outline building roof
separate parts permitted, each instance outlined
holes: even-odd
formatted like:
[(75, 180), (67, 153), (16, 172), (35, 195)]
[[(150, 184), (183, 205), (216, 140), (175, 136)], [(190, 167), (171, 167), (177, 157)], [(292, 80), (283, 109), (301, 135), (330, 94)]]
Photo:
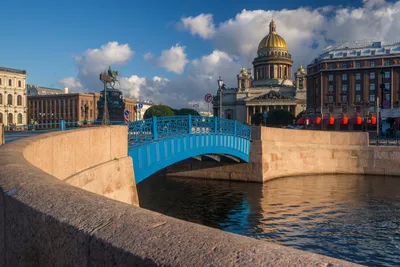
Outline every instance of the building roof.
[(3, 71), (12, 73), (23, 74), (27, 74), (26, 70), (12, 69), (13, 68), (0, 67), (0, 71)]
[(339, 44), (335, 46), (329, 46), (319, 53), (318, 57), (313, 60), (312, 64), (322, 60), (329, 59), (340, 59), (352, 57), (359, 57), (380, 56), (389, 55), (400, 54), (400, 41), (392, 42), (377, 41), (367, 40), (362, 41), (350, 41)]
[(28, 96), (46, 95), (65, 94), (64, 90), (52, 88), (42, 87), (34, 85), (28, 84), (27, 85), (27, 92)]

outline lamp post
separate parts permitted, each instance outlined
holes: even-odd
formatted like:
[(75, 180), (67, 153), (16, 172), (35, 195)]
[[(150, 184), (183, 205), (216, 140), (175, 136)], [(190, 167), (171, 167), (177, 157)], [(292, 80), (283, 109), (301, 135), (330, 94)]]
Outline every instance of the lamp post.
[(220, 112), (219, 111), (220, 115), (219, 117), (222, 118), (222, 93), (224, 84), (222, 78), (221, 80), (221, 76), (219, 76), (218, 83), (219, 90), (218, 88), (219, 96)]

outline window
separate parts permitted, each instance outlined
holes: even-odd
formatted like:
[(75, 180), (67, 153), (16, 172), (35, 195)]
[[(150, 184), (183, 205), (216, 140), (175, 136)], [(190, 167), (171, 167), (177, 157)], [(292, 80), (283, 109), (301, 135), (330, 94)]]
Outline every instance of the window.
[(12, 81), (13, 80), (9, 79), (8, 84), (10, 86), (12, 86)]
[(0, 77), (0, 85), (2, 85), (2, 79)]
[(375, 51), (376, 52), (374, 49), (372, 52), (371, 50), (371, 55), (375, 55)]
[(0, 113), (0, 123), (3, 123), (3, 115), (4, 114)]
[(22, 105), (22, 97), (23, 96), (19, 95), (17, 97), (17, 105)]
[(357, 54), (357, 56), (361, 56), (361, 51), (358, 51)]
[(385, 89), (387, 90), (391, 88), (391, 84), (389, 83), (385, 83)]
[(370, 85), (370, 90), (373, 91), (375, 90), (375, 84), (373, 83), (371, 84)]
[(333, 81), (334, 79), (334, 75), (329, 75), (329, 81)]
[(329, 69), (333, 69), (334, 67), (334, 65), (333, 64), (329, 64)]
[(370, 61), (370, 65), (371, 67), (375, 67), (375, 61)]
[(390, 101), (390, 94), (385, 94), (385, 101)]
[(18, 81), (18, 87), (22, 87), (22, 85), (21, 81)]
[(12, 96), (10, 93), (7, 97), (7, 103), (8, 105), (12, 105), (13, 104), (12, 101), (13, 103), (12, 99), (13, 101)]
[(346, 81), (347, 79), (347, 74), (342, 74), (342, 81)]
[(345, 104), (347, 103), (347, 95), (342, 95), (342, 103)]
[(356, 80), (361, 80), (361, 74), (360, 73), (356, 73)]
[(361, 91), (361, 84), (356, 84), (356, 91)]
[(328, 96), (328, 102), (330, 103), (334, 103), (334, 97), (332, 96)]
[(13, 114), (11, 113), (9, 113), (7, 117), (7, 122), (8, 124), (12, 124), (13, 122)]
[(331, 60), (334, 56), (333, 54), (330, 54), (330, 55)]
[(392, 74), (388, 71), (386, 72), (385, 73), (384, 78), (389, 79), (391, 75), (389, 74)]
[(333, 85), (329, 85), (328, 91), (331, 92), (335, 91), (334, 90)]
[(347, 52), (345, 52), (344, 54), (343, 52), (343, 57), (347, 57)]
[(370, 75), (370, 79), (373, 80), (375, 79), (375, 72), (371, 72)]
[(348, 85), (344, 84), (342, 86), (342, 92), (347, 92), (347, 86)]
[(386, 49), (386, 54), (390, 54), (390, 49)]
[(18, 123), (18, 124), (22, 124), (22, 115), (20, 112), (18, 115), (18, 121), (17, 119)]
[(361, 66), (360, 62), (356, 62), (356, 68), (360, 68)]
[(357, 103), (361, 102), (361, 95), (356, 95), (356, 101)]
[(3, 98), (2, 100), (3, 97), (1, 93), (0, 96), (0, 105), (3, 104)]
[(370, 112), (375, 112), (375, 107), (374, 106), (370, 106), (369, 109)]
[(376, 95), (372, 94), (370, 96), (370, 102), (374, 102), (375, 100), (375, 96)]
[(385, 60), (385, 66), (390, 66), (390, 60)]
[(342, 66), (342, 68), (347, 68), (347, 64), (345, 63), (343, 63)]

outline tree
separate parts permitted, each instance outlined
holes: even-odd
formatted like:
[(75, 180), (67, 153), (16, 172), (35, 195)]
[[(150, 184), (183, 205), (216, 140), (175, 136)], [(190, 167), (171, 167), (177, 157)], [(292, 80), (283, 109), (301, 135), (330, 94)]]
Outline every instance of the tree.
[(194, 116), (198, 116), (200, 115), (196, 110), (189, 108), (183, 108), (179, 110), (173, 110), (175, 111), (175, 115), (189, 115), (189, 114)]
[(258, 126), (263, 123), (263, 113), (256, 113), (252, 115), (251, 119), (252, 123)]
[(165, 116), (174, 116), (175, 114), (173, 110), (168, 106), (164, 105), (155, 105), (146, 110), (146, 111), (144, 114), (144, 119), (150, 118), (153, 116), (158, 116), (156, 117)]
[(290, 112), (286, 110), (280, 109), (273, 109), (268, 112), (268, 124), (273, 125), (286, 125), (291, 124), (294, 118), (293, 114)]

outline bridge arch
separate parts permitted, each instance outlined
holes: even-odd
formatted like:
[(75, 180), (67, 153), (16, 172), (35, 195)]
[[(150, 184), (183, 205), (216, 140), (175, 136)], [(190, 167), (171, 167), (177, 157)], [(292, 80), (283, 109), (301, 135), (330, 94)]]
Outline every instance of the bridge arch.
[(128, 125), (129, 129), (129, 148), (128, 154), (132, 157), (134, 167), (136, 184), (153, 174), (162, 169), (185, 159), (200, 155), (213, 154), (230, 155), (238, 158), (245, 162), (249, 162), (250, 146), (250, 127), (235, 121), (216, 117), (204, 117), (187, 115), (187, 116), (155, 117), (141, 121), (133, 122)]

